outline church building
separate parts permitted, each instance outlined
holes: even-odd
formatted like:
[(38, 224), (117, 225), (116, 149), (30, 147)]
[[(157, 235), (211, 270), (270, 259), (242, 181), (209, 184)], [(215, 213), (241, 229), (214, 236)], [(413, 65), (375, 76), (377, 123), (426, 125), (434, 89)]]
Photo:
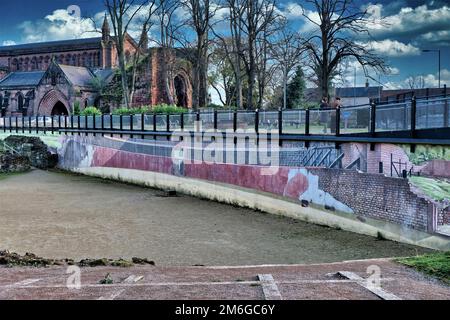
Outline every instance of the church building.
[[(106, 104), (109, 111), (122, 106), (120, 102), (114, 103), (106, 102), (96, 83), (100, 82), (110, 84), (119, 79), (115, 71), (118, 67), (118, 59), (114, 37), (110, 36), (111, 31), (106, 16), (102, 28), (102, 37), (29, 44), (0, 47), (0, 116), (21, 115), (69, 115), (73, 113), (74, 105), (79, 105), (81, 110), (89, 106), (95, 106), (104, 109)], [(127, 35), (125, 42), (126, 59), (130, 59), (139, 49), (142, 56), (136, 78), (135, 94), (133, 96), (133, 105), (154, 105), (163, 103), (174, 104), (188, 108), (192, 107), (191, 66), (180, 50), (174, 49), (170, 50), (170, 69), (167, 65), (167, 50), (159, 48), (140, 49), (148, 47), (147, 32), (144, 31), (141, 40), (141, 48), (131, 36)]]

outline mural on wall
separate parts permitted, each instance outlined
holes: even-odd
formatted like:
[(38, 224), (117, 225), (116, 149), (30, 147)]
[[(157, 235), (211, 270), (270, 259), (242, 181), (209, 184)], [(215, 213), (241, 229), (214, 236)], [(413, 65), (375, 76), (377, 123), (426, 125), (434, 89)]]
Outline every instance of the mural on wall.
[(303, 201), (335, 211), (353, 214), (353, 210), (345, 204), (338, 201), (330, 194), (320, 189), (319, 184), (319, 177), (313, 174), (304, 168), (297, 168), (281, 167), (271, 176), (261, 174), (265, 167), (259, 166), (224, 164), (209, 164), (205, 163), (191, 164), (180, 164), (180, 160), (161, 155), (153, 149), (147, 153), (129, 152), (128, 148), (136, 149), (137, 141), (128, 141), (103, 137), (68, 137), (59, 152), (61, 163), (65, 168), (105, 167), (131, 169), (149, 171), (234, 185), (282, 196), (299, 201)]
[[(353, 214), (354, 212), (351, 208), (335, 199), (333, 196), (319, 188), (319, 177), (309, 172), (304, 168), (299, 169), (291, 169), (289, 172), (288, 182), (285, 188), (284, 195), (291, 198), (295, 198), (301, 201), (307, 201), (310, 203), (328, 208), (341, 212)], [(293, 190), (297, 190), (299, 194), (291, 192)], [(300, 190), (297, 188), (300, 187)]]

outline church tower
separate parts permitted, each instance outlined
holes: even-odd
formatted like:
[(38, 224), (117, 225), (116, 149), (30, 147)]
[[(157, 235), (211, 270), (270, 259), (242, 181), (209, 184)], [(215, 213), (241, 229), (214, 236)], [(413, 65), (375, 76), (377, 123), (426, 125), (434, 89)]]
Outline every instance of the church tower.
[(141, 50), (145, 52), (147, 52), (149, 44), (148, 31), (148, 24), (146, 21), (145, 24), (144, 23), (143, 28), (139, 44)]
[(109, 41), (110, 37), (110, 29), (109, 24), (107, 19), (107, 15), (105, 13), (104, 21), (102, 27), (102, 41), (107, 42)]
[(113, 61), (113, 42), (111, 41), (110, 32), (110, 27), (108, 21), (107, 16), (105, 13), (104, 21), (102, 27), (102, 42), (101, 63), (101, 67), (105, 69), (110, 68), (112, 67)]

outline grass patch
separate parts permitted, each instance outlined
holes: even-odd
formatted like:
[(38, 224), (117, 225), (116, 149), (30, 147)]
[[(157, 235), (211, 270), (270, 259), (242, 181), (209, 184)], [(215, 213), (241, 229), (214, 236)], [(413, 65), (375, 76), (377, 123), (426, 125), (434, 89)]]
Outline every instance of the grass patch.
[(424, 192), (424, 194), (433, 199), (439, 201), (447, 200), (450, 199), (450, 183), (444, 180), (434, 179), (422, 177), (411, 177), (410, 180), (413, 184)]
[(396, 261), (401, 264), (411, 267), (419, 271), (437, 278), (450, 285), (450, 251), (448, 252), (442, 252), (429, 254), (421, 256), (397, 259)]

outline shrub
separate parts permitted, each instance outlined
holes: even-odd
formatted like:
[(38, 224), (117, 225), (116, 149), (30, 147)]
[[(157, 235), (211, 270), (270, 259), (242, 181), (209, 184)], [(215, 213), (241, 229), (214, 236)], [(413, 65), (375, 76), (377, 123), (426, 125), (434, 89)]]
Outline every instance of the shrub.
[(91, 106), (86, 108), (81, 112), (81, 115), (86, 116), (93, 116), (102, 115), (102, 112), (98, 109), (95, 107)]
[(79, 101), (75, 101), (74, 104), (74, 109), (73, 114), (76, 115), (80, 115), (80, 103)]
[(160, 104), (162, 105), (157, 105), (152, 108), (152, 111), (155, 113), (170, 114), (178, 114), (186, 112), (188, 112), (188, 110), (184, 108), (176, 106), (177, 105), (172, 105)]
[(162, 104), (161, 105), (157, 105), (152, 107), (150, 106), (144, 106), (132, 108), (124, 108), (126, 107), (119, 108), (113, 111), (114, 116), (115, 115), (130, 115), (151, 113), (168, 114), (179, 114), (184, 112), (188, 112), (188, 110), (174, 105), (170, 105)]

